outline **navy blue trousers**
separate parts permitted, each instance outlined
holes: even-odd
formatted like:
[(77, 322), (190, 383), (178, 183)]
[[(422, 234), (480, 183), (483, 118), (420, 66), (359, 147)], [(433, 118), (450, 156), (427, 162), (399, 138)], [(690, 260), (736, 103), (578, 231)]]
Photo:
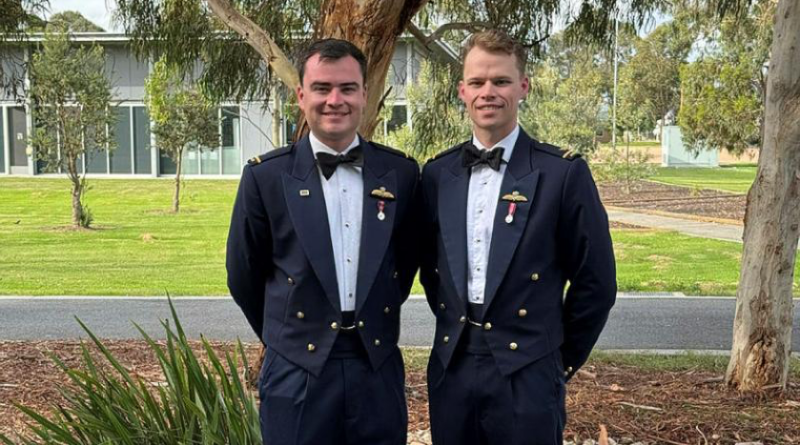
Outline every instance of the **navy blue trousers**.
[(398, 349), (377, 371), (373, 371), (366, 357), (346, 358), (330, 358), (318, 378), (282, 357), (269, 348), (262, 368), (259, 388), (261, 401), (260, 410), (262, 437), (265, 445), (405, 445), (407, 434), (407, 412), (404, 388), (404, 372), (402, 355)]
[(502, 376), (491, 355), (457, 352), (448, 368), (444, 370), (438, 357), (432, 355), (428, 367), (428, 379), (431, 431), (434, 445), (562, 445), (563, 429), (566, 422), (565, 399), (565, 384), (560, 352), (556, 351), (508, 376)]

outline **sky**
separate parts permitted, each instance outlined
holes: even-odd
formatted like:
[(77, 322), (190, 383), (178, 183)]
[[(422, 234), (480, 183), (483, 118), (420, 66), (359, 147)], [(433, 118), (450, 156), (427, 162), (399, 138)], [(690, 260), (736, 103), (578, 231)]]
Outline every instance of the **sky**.
[(78, 11), (86, 18), (108, 31), (122, 31), (121, 27), (115, 27), (112, 23), (112, 11), (115, 4), (114, 0), (50, 0), (50, 11), (46, 14), (48, 18), (53, 14), (65, 11)]

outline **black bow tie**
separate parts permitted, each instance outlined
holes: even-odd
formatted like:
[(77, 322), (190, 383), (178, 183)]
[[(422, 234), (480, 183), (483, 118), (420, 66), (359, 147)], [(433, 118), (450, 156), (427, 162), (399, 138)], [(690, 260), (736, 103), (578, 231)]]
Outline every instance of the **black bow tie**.
[(470, 168), (481, 164), (485, 164), (496, 171), (499, 171), (502, 160), (502, 155), (504, 150), (502, 147), (498, 147), (491, 150), (483, 150), (476, 147), (471, 143), (467, 143), (463, 148), (462, 161), (462, 166)]
[(328, 180), (334, 173), (337, 167), (341, 164), (351, 164), (354, 166), (363, 167), (363, 155), (361, 147), (355, 147), (345, 155), (334, 155), (322, 152), (317, 153), (317, 161), (326, 180)]

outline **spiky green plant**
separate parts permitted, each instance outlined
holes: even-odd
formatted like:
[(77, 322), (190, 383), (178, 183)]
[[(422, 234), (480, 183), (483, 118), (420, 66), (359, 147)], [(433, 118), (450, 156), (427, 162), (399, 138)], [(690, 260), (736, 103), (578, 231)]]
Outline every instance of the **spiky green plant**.
[(257, 406), (253, 395), (240, 375), (240, 370), (248, 370), (244, 346), (239, 341), (233, 353), (226, 351), (223, 362), (204, 337), (202, 343), (207, 360), (202, 363), (192, 350), (170, 299), (170, 306), (175, 326), (174, 331), (168, 321), (161, 321), (167, 336), (164, 349), (137, 325), (135, 325), (159, 361), (165, 383), (157, 385), (131, 373), (90, 330), (83, 322), (78, 321), (109, 366), (103, 366), (92, 356), (88, 343), (81, 344), (83, 367), (70, 368), (55, 356), (51, 357), (72, 383), (61, 390), (65, 402), (52, 410), (48, 417), (20, 404), (15, 405), (29, 417), (29, 433), (17, 436), (18, 443), (0, 433), (0, 443), (7, 445), (21, 444), (92, 445), (106, 444), (149, 445), (201, 444), (206, 445), (256, 445), (262, 443)]

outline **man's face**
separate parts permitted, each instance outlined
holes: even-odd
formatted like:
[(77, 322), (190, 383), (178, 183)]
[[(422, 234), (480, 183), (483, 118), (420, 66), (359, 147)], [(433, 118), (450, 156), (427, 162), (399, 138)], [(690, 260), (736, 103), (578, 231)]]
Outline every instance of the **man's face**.
[(459, 84), (459, 97), (465, 103), (467, 110), (476, 130), (481, 130), (494, 134), (506, 134), (512, 131), (517, 121), (518, 103), (527, 95), (529, 88), (529, 79), (521, 74), (517, 66), (515, 56), (501, 53), (490, 53), (479, 47), (474, 47), (467, 55), (464, 61), (464, 78)]
[(335, 149), (345, 148), (354, 138), (366, 104), (366, 93), (360, 68), (358, 63), (352, 56), (346, 56), (337, 60), (320, 60), (319, 54), (315, 54), (306, 63), (303, 83), (297, 89), (298, 104), (303, 111), (311, 130), (319, 140)]

